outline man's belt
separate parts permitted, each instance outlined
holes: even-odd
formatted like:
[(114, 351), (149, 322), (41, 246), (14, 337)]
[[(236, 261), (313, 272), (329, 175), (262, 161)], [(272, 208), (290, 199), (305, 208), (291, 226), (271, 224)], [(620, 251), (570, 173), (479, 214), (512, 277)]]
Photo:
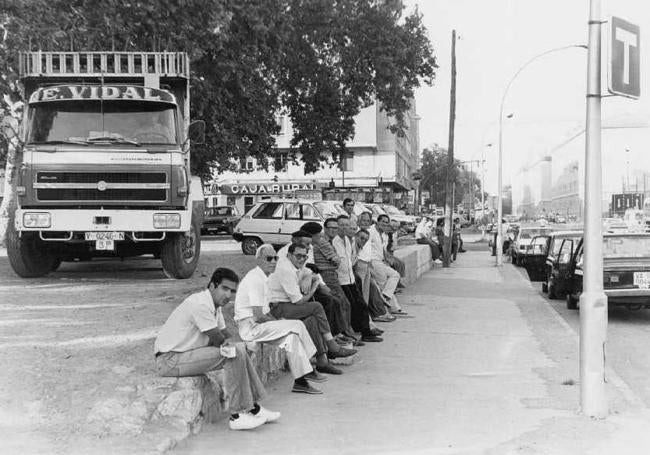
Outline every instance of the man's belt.
[(279, 305), (282, 304), (289, 304), (292, 302), (284, 301), (280, 301), (276, 302), (270, 302), (269, 304), (269, 308), (274, 308)]

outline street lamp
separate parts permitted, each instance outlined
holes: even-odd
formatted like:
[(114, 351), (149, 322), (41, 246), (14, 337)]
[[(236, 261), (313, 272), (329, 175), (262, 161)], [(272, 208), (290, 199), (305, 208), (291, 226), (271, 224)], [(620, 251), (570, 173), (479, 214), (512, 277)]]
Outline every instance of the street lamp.
[[(505, 99), (511, 86), (519, 74), (532, 63), (540, 58), (549, 54), (568, 49), (575, 48), (581, 48), (588, 49), (586, 45), (581, 45), (575, 44), (552, 49), (539, 54), (533, 57), (520, 67), (510, 80), (507, 85), (502, 97), (500, 106), (499, 127), (498, 173), (498, 192), (497, 231), (496, 254), (496, 266), (502, 266), (502, 243), (503, 237), (502, 222), (503, 211), (502, 202), (502, 175), (503, 171), (502, 167), (503, 131), (503, 126)], [(511, 113), (508, 118), (512, 117)]]

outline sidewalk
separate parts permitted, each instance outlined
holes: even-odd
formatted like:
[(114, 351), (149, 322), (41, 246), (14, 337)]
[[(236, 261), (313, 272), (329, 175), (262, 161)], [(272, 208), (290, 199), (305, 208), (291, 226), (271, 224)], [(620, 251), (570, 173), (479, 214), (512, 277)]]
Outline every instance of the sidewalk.
[(217, 447), (225, 453), (251, 454), (256, 453), (344, 454), (387, 453), (456, 454), (574, 454), (649, 453), (650, 439), (646, 434), (648, 413), (629, 388), (612, 372), (608, 372), (611, 415), (606, 421), (597, 421), (579, 415), (578, 348), (576, 334), (535, 291), (519, 270), (506, 263), (501, 271), (494, 267), (488, 251), (465, 252), (449, 269), (434, 268), (400, 295), (400, 301), (413, 318), (402, 318), (393, 323), (381, 325), (387, 330), (384, 343), (367, 345), (361, 348), (358, 362), (346, 368), (344, 374), (319, 385), (325, 395), (309, 396), (289, 393), (291, 380), (286, 376), (271, 386), (269, 398), (262, 404), (283, 414), (281, 421), (250, 432), (230, 432), (225, 422), (206, 426), (201, 434), (190, 441), (176, 453), (208, 453)]

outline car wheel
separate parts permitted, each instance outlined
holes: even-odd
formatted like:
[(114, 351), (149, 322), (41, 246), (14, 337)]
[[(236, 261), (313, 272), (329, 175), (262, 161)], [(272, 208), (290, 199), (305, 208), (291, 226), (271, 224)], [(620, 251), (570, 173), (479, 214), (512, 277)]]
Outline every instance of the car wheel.
[(254, 237), (245, 237), (242, 242), (242, 250), (245, 255), (255, 255), (256, 251), (263, 243), (260, 238)]
[(567, 309), (574, 310), (578, 309), (578, 299), (575, 298), (571, 293), (567, 293), (566, 298), (566, 305)]
[(546, 282), (542, 282), (541, 288), (543, 293), (547, 293), (548, 291), (548, 283)]

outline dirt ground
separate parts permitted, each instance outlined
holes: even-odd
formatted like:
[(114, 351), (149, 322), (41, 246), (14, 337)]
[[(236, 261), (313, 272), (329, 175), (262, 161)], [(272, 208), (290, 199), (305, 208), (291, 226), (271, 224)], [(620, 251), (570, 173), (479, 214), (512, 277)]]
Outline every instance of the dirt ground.
[[(27, 280), (17, 277), (11, 269), (6, 257), (0, 257), (0, 363), (5, 367), (0, 370), (0, 439), (3, 453), (120, 453), (119, 442), (104, 440), (88, 432), (88, 416), (94, 404), (155, 376), (153, 358), (153, 338), (172, 310), (189, 294), (205, 286), (212, 271), (218, 266), (230, 267), (241, 275), (253, 267), (255, 258), (236, 252), (203, 251), (198, 269), (189, 280), (173, 280), (165, 278), (158, 260), (143, 258), (124, 261), (95, 261), (84, 263), (64, 263), (59, 270), (47, 277)], [(127, 443), (123, 448), (125, 453), (134, 448)]]

